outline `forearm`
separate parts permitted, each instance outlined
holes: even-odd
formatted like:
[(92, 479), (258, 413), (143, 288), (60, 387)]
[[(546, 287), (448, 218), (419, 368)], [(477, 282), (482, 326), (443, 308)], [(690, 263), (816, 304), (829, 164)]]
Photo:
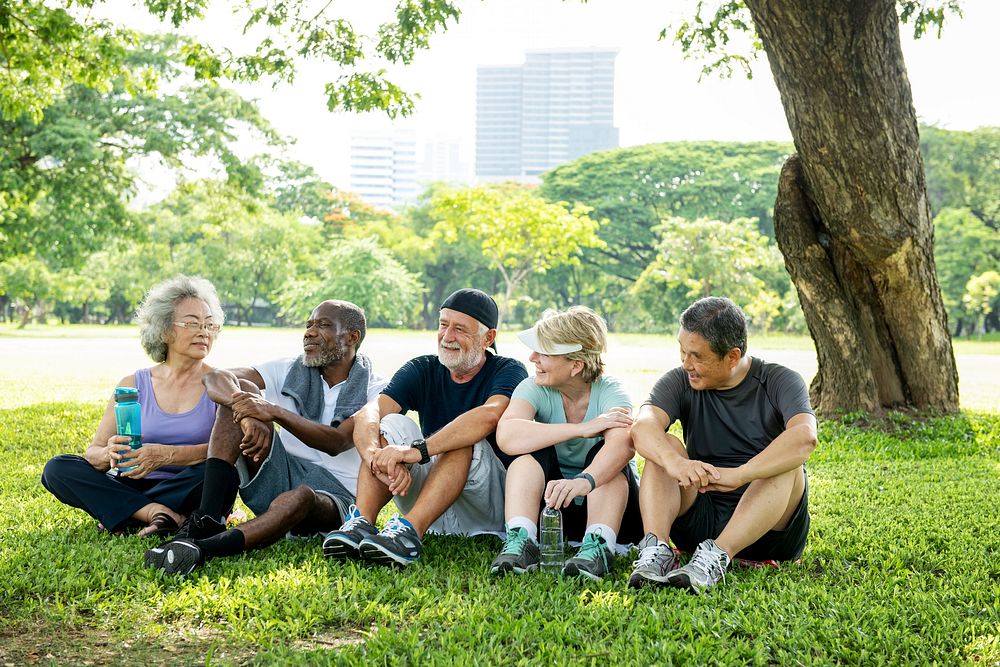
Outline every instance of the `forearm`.
[(597, 487), (610, 481), (620, 474), (623, 469), (633, 457), (635, 452), (628, 433), (626, 429), (621, 428), (608, 431), (605, 435), (605, 444), (592, 461), (583, 471), (593, 476)]
[(234, 403), (233, 394), (241, 390), (238, 377), (230, 371), (223, 369), (217, 369), (203, 376), (203, 383), (209, 396), (215, 403), (225, 406), (230, 406)]
[(275, 405), (276, 411), (274, 421), (294, 435), (311, 448), (321, 451), (334, 456), (354, 446), (349, 433), (353, 428), (353, 420), (347, 420), (337, 428), (309, 420), (293, 412)]
[(526, 419), (502, 419), (497, 428), (497, 444), (504, 453), (513, 456), (534, 452), (580, 436), (580, 424), (548, 424)]
[(676, 436), (663, 430), (655, 424), (643, 423), (636, 423), (632, 430), (632, 437), (635, 449), (644, 459), (652, 461), (662, 467), (666, 467), (668, 463), (679, 458), (687, 458), (680, 453), (686, 451), (683, 442)]
[(353, 440), (362, 458), (367, 461), (369, 451), (380, 446), (380, 433), (381, 411), (379, 405), (374, 401), (367, 404), (354, 415)]
[(808, 459), (816, 444), (815, 431), (808, 426), (803, 424), (786, 430), (762, 451), (740, 467), (741, 474), (748, 481), (773, 477), (803, 465)]
[(167, 447), (169, 452), (168, 465), (177, 465), (188, 466), (195, 465), (207, 460), (208, 442), (194, 445), (161, 445)]
[(426, 440), (429, 455), (434, 455), (471, 446), (495, 431), (499, 418), (503, 411), (503, 407), (498, 408), (490, 405), (483, 405), (468, 411), (445, 426)]

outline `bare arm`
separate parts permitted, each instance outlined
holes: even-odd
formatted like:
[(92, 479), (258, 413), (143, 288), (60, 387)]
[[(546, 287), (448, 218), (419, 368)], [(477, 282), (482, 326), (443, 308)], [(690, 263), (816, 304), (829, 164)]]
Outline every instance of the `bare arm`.
[(370, 465), (372, 457), (382, 446), (380, 439), (380, 424), (382, 416), (401, 412), (402, 408), (395, 400), (385, 394), (381, 394), (357, 412), (354, 417), (354, 439), (355, 445), (364, 463)]
[(683, 489), (693, 485), (700, 489), (707, 487), (711, 481), (719, 480), (720, 474), (715, 466), (701, 461), (689, 459), (683, 443), (675, 436), (665, 431), (671, 421), (669, 415), (659, 407), (643, 404), (632, 428), (632, 438), (636, 451), (646, 459), (662, 467)]
[(205, 374), (202, 381), (205, 386), (209, 396), (215, 403), (228, 407), (232, 406), (234, 402), (234, 394), (242, 392), (239, 380), (247, 380), (253, 383), (262, 391), (266, 388), (264, 379), (256, 369), (250, 368), (238, 368), (234, 369), (217, 369)]
[(579, 423), (550, 424), (534, 421), (536, 410), (529, 401), (518, 398), (512, 400), (500, 419), (497, 429), (497, 444), (503, 452), (512, 456), (529, 453), (575, 438), (596, 437), (611, 429), (630, 426), (631, 420), (629, 408), (615, 408), (591, 420)]
[(785, 430), (762, 451), (738, 468), (720, 468), (721, 478), (717, 484), (710, 484), (706, 490), (729, 491), (755, 480), (773, 477), (803, 465), (816, 447), (817, 441), (815, 416), (808, 413), (799, 413), (790, 418), (786, 423)]

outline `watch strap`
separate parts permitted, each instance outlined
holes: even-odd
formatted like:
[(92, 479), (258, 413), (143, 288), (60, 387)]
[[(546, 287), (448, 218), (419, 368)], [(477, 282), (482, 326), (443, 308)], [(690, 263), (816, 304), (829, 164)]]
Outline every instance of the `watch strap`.
[(585, 472), (581, 472), (575, 476), (575, 479), (581, 478), (585, 479), (590, 482), (591, 488), (592, 492), (596, 487), (596, 482), (594, 478), (591, 474)]
[(417, 449), (421, 456), (420, 465), (425, 464), (430, 461), (430, 458), (425, 440), (421, 438), (416, 440), (411, 443), (411, 448)]

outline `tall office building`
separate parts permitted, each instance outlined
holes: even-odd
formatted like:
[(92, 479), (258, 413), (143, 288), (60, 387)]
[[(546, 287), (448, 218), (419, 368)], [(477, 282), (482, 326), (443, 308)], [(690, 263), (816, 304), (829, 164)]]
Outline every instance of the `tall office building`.
[(532, 180), (552, 168), (591, 152), (618, 147), (618, 130), (613, 125), (615, 50), (575, 49), (528, 51), (523, 66), (478, 67), (477, 93), (476, 176), (482, 180), (517, 178)]
[(415, 201), (418, 195), (416, 149), (416, 141), (410, 133), (391, 132), (358, 134), (352, 135), (350, 158), (350, 188), (367, 203), (384, 208), (396, 207)]

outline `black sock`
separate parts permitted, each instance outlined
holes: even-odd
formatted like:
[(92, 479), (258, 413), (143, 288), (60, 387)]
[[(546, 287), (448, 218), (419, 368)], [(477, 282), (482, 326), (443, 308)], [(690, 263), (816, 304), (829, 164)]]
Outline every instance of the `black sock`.
[(201, 549), (206, 560), (209, 558), (230, 556), (242, 553), (245, 549), (245, 538), (242, 532), (237, 529), (231, 529), (208, 538), (197, 540), (195, 542)]
[(225, 520), (235, 501), (239, 488), (239, 475), (234, 465), (217, 458), (207, 458), (205, 472), (205, 479), (202, 491), (202, 497), (199, 512), (219, 521), (224, 524)]

